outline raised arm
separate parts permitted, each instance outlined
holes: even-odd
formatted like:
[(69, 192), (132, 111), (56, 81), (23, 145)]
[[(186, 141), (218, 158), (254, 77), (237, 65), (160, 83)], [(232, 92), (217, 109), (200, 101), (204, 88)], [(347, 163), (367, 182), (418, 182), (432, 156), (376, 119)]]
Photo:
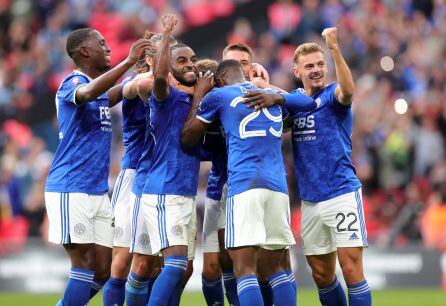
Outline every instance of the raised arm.
[(252, 91), (244, 95), (243, 103), (248, 104), (246, 108), (254, 108), (254, 112), (255, 111), (262, 108), (266, 108), (275, 105), (284, 105), (289, 109), (294, 112), (310, 111), (316, 108), (317, 106), (316, 102), (312, 98), (300, 93), (285, 94), (281, 93), (268, 93), (260, 90), (258, 91)]
[(170, 37), (172, 32), (174, 28), (177, 23), (177, 19), (175, 15), (171, 14), (165, 14), (162, 18), (164, 28), (161, 42), (159, 47), (158, 47), (155, 67), (154, 72), (154, 78), (153, 93), (158, 101), (164, 101), (169, 95), (170, 91), (169, 89), (168, 74), (170, 70), (171, 57), (170, 54)]
[(84, 103), (92, 101), (111, 88), (120, 77), (131, 67), (136, 63), (141, 53), (143, 52), (151, 46), (151, 43), (146, 39), (141, 39), (133, 43), (127, 58), (112, 69), (106, 72), (100, 76), (96, 78), (84, 86), (80, 86), (76, 91), (76, 104), (80, 105)]
[(190, 108), (185, 121), (183, 127), (181, 135), (181, 144), (187, 147), (191, 147), (197, 144), (202, 138), (206, 130), (209, 123), (206, 122), (197, 118), (196, 115), (198, 108), (200, 102), (206, 94), (208, 92), (212, 89), (213, 85), (213, 74), (207, 71), (203, 76), (200, 71), (200, 74), (196, 81), (194, 94), (193, 98), (193, 102)]
[(106, 92), (109, 100), (109, 106), (112, 107), (116, 105), (122, 100), (122, 96), (121, 85), (119, 84), (114, 86)]
[(337, 80), (339, 84), (335, 90), (335, 94), (339, 102), (343, 105), (348, 106), (351, 104), (354, 91), (354, 84), (352, 75), (350, 70), (341, 52), (337, 39), (337, 28), (334, 27), (325, 29), (322, 33), (322, 37), (324, 38), (332, 56), (333, 57)]

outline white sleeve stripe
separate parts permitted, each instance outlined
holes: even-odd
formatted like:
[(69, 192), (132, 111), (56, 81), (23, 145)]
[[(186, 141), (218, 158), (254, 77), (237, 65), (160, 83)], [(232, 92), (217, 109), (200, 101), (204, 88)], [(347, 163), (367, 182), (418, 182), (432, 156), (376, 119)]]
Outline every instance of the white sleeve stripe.
[(210, 121), (198, 115), (196, 115), (196, 118), (203, 122), (209, 124), (213, 122), (211, 121)]
[(74, 91), (73, 97), (73, 101), (70, 102), (72, 102), (76, 105), (78, 105), (76, 102), (76, 93), (78, 89), (82, 87), (88, 85), (86, 84), (82, 84), (78, 86)]

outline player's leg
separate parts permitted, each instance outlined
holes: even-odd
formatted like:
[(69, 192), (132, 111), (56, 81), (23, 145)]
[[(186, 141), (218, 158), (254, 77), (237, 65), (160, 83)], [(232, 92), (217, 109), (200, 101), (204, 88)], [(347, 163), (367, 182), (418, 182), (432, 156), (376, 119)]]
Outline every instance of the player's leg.
[(255, 245), (261, 245), (266, 241), (265, 228), (263, 223), (264, 211), (261, 194), (257, 189), (252, 189), (236, 195), (228, 197), (227, 203), (226, 224), (225, 247), (229, 249), (229, 254), (233, 264), (233, 269), (237, 282), (237, 291), (240, 305), (263, 305), (263, 301), (256, 274), (257, 270), (257, 255), (258, 247)]
[(103, 302), (104, 306), (110, 306), (114, 305), (121, 306), (124, 304), (125, 294), (125, 286), (130, 270), (132, 255), (129, 251), (131, 239), (131, 217), (132, 207), (136, 197), (130, 192), (133, 185), (135, 173), (134, 169), (123, 169), (119, 175), (112, 196), (112, 205), (114, 212), (114, 234), (111, 273), (110, 277), (103, 289)]
[(290, 216), (289, 199), (287, 194), (265, 189), (260, 189), (264, 197), (265, 213), (264, 221), (266, 233), (266, 239), (262, 248), (259, 252), (259, 276), (268, 280), (271, 286), (272, 294), (274, 305), (281, 306), (296, 306), (296, 297), (294, 289), (285, 270), (282, 268), (282, 261), (286, 247), (296, 244), (289, 224), (290, 220)]
[(90, 290), (94, 275), (94, 229), (92, 220), (88, 217), (90, 206), (85, 205), (88, 198), (84, 197), (79, 198), (78, 194), (45, 192), (45, 201), (50, 225), (49, 230), (49, 241), (53, 243), (62, 244), (70, 258), (71, 264), (71, 268), (68, 281), (62, 297), (56, 305), (76, 305), (83, 306), (88, 302), (90, 295)]
[(113, 237), (114, 233), (113, 222), (113, 214), (110, 200), (107, 194), (102, 195), (88, 195), (90, 203), (94, 203), (95, 211), (93, 222), (94, 224), (94, 235), (95, 245), (94, 249), (95, 253), (95, 276), (91, 290), (90, 299), (98, 293), (110, 277), (110, 273), (112, 257)]
[(292, 269), (291, 260), (291, 254), (290, 256), (291, 251), (291, 247), (290, 247), (285, 250), (282, 260), (281, 265), (287, 274), (292, 285), (296, 296), (297, 293), (297, 283)]
[(207, 305), (224, 305), (224, 297), (222, 283), (222, 273), (220, 265), (220, 251), (218, 237), (218, 230), (219, 220), (222, 213), (220, 202), (206, 197), (205, 202), (205, 208), (202, 239), (203, 255), (202, 289)]
[[(144, 194), (142, 198), (143, 208), (149, 231), (151, 238), (151, 245), (153, 253), (161, 250), (164, 258), (164, 267), (153, 286), (152, 292), (149, 303), (150, 306), (161, 305), (167, 305), (170, 298), (180, 284), (187, 267), (188, 248), (191, 224), (194, 220), (194, 212), (195, 208), (194, 197), (189, 197), (166, 195), (148, 195)], [(192, 236), (195, 237), (195, 232)]]
[(335, 274), (336, 262), (336, 244), (335, 235), (331, 229), (331, 224), (335, 219), (332, 215), (333, 203), (327, 202), (314, 203), (302, 201), (302, 221), (301, 225), (302, 241), (304, 253), (311, 268), (313, 278), (318, 288), (319, 298), (322, 305), (335, 306), (346, 306), (347, 302), (345, 294), (342, 287)]
[(146, 306), (150, 296), (150, 292), (154, 282), (154, 280), (151, 276), (155, 262), (159, 261), (158, 256), (152, 256), (152, 251), (150, 245), (150, 240), (144, 214), (141, 207), (141, 198), (133, 195), (134, 201), (132, 201), (131, 210), (131, 231), (130, 252), (132, 255), (132, 267), (125, 286), (125, 297), (127, 306)]
[(330, 223), (336, 242), (339, 261), (348, 290), (349, 301), (349, 305), (353, 306), (362, 305), (366, 306), (371, 305), (371, 292), (363, 272), (363, 262), (362, 260), (363, 248), (367, 246), (367, 235), (363, 210), (361, 192), (361, 188), (358, 191), (346, 194), (336, 198), (330, 203), (331, 214), (327, 214), (332, 222)]

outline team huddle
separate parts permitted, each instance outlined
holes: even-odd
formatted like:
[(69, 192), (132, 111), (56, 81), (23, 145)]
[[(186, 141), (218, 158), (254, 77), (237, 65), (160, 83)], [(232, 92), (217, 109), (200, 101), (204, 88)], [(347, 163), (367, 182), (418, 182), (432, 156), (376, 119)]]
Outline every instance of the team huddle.
[[(177, 42), (171, 35), (178, 21), (173, 14), (165, 14), (163, 18), (163, 33), (146, 32), (143, 38), (134, 43), (126, 59), (110, 70), (110, 50), (101, 34), (92, 28), (74, 30), (67, 38), (66, 50), (77, 68), (63, 80), (56, 94), (56, 103), (60, 142), (46, 182), (45, 199), (50, 224), (49, 241), (63, 245), (71, 261), (71, 268), (64, 294), (56, 305), (83, 306), (103, 288), (103, 304), (107, 306), (179, 305), (182, 292), (193, 271), (197, 222), (195, 200), (201, 161), (210, 161), (212, 165), (207, 184), (203, 230), (203, 252), (202, 291), (208, 306), (224, 305), (226, 298), (230, 305), (260, 305), (297, 306), (297, 287), (291, 267), (289, 250), (295, 243), (290, 227), (290, 208), (285, 169), (281, 148), (282, 134), (291, 131), (295, 174), (302, 204), (302, 246), (318, 289), (321, 306), (371, 306), (371, 293), (363, 273), (362, 250), (368, 245), (362, 204), (361, 187), (350, 158), (351, 151), (353, 78), (339, 48), (336, 28), (325, 29), (322, 33), (334, 62), (338, 82), (326, 85), (327, 66), (323, 49), (316, 43), (305, 43), (296, 48), (292, 70), (305, 86), (289, 93), (269, 83), (268, 72), (259, 64), (253, 63), (253, 51), (245, 44), (231, 44), (224, 49), (221, 62), (209, 59), (199, 60), (191, 47)], [(112, 123), (109, 109), (120, 102), (122, 106), (122, 130), (124, 149), (120, 172), (110, 201), (108, 193)], [(348, 291), (347, 297), (335, 273), (338, 259)], [(135, 66), (133, 74), (115, 86), (122, 75)]]

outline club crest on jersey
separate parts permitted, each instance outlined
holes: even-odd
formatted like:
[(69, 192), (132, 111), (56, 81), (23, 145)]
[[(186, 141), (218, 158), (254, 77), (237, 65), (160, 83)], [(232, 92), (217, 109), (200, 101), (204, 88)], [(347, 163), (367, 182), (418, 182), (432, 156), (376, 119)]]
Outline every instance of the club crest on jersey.
[(85, 225), (81, 223), (79, 223), (74, 226), (74, 232), (77, 236), (81, 236), (85, 233), (86, 229)]
[(76, 86), (79, 82), (79, 78), (77, 77), (75, 77), (72, 79), (72, 83)]
[(141, 234), (139, 237), (138, 241), (139, 245), (144, 246), (142, 247), (149, 245), (150, 241), (148, 234)]
[(179, 225), (174, 225), (173, 227), (172, 225), (171, 231), (172, 235), (177, 236), (181, 236), (183, 233), (183, 228)]
[(114, 232), (114, 238), (118, 239), (122, 237), (123, 235), (123, 229), (120, 227), (115, 227)]
[(321, 103), (321, 99), (319, 98), (318, 97), (315, 101), (315, 102), (317, 106), (317, 109), (319, 107)]

